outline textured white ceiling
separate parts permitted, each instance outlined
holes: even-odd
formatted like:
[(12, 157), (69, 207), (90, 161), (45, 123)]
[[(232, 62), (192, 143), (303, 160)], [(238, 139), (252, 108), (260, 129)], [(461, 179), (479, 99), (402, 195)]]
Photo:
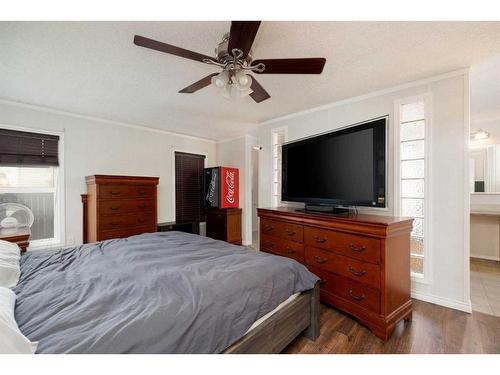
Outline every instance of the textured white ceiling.
[[(470, 71), (471, 87), (471, 114), (473, 126), (479, 126), (493, 122), (500, 123), (500, 53), (495, 56), (488, 59), (483, 62), (472, 67)], [(496, 132), (500, 134), (500, 129)]]
[(283, 115), (407, 82), (481, 63), (500, 52), (500, 22), (262, 22), (252, 50), (254, 58), (309, 57), (326, 57), (327, 61), (322, 75), (257, 75), (258, 80), (271, 95), (271, 99), (256, 105), (251, 99), (233, 103), (226, 101), (210, 87), (190, 95), (176, 93), (181, 89), (216, 70), (210, 66), (135, 46), (132, 42), (135, 33), (206, 54), (211, 54), (223, 34), (229, 30), (230, 22), (0, 22), (0, 98), (18, 101), (119, 121), (131, 123), (214, 139), (224, 139), (244, 134), (259, 122)]

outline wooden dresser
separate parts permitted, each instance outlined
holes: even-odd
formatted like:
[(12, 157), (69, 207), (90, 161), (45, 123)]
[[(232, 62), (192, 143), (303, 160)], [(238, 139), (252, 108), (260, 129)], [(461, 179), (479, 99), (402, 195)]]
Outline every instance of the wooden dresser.
[(300, 212), (290, 208), (278, 208), (276, 209), (257, 209), (260, 220), (260, 250), (282, 256), (292, 258), (306, 265), (310, 271), (320, 277), (320, 292), (322, 301), (352, 315), (369, 328), (375, 335), (384, 340), (389, 338), (397, 323), (402, 319), (411, 320), (412, 314), (410, 267), (410, 234), (412, 227), (412, 219), (370, 215), (357, 215), (352, 217)]
[(31, 234), (30, 228), (23, 227), (21, 228), (10, 229), (4, 228), (0, 229), (0, 240), (8, 241), (9, 242), (16, 243), (19, 247), (22, 253), (26, 251), (29, 245), (29, 238)]
[(234, 208), (220, 209), (212, 208), (206, 210), (206, 232), (207, 236), (216, 239), (239, 245), (242, 245), (241, 223), (242, 208)]
[(119, 176), (105, 175), (86, 176), (87, 194), (81, 196), (84, 207), (84, 244), (114, 238), (121, 238), (143, 233), (157, 231), (157, 186), (160, 178), (153, 177)]

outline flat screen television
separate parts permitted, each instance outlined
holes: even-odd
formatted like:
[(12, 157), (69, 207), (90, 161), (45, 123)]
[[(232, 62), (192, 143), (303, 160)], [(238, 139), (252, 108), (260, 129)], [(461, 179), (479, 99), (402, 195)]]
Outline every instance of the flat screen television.
[(282, 148), (282, 201), (303, 202), (312, 206), (359, 206), (386, 207), (386, 140), (387, 116), (357, 124), (331, 132), (284, 144)]

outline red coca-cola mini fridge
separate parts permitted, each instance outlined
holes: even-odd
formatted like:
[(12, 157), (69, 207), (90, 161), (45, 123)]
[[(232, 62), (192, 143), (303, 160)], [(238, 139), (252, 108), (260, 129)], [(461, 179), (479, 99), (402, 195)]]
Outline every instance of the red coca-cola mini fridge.
[(239, 207), (239, 171), (237, 168), (223, 167), (204, 168), (204, 194), (205, 206), (208, 208), (232, 208)]

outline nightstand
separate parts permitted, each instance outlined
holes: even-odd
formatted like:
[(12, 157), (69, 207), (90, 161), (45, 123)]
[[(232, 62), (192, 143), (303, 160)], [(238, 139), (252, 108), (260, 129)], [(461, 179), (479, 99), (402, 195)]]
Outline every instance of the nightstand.
[(243, 244), (242, 243), (241, 225), (242, 208), (233, 208), (221, 209), (211, 208), (206, 210), (207, 233), (207, 237), (220, 240), (239, 245)]
[(7, 228), (0, 229), (0, 240), (2, 240), (10, 242), (15, 243), (19, 246), (22, 252), (26, 251), (29, 244), (29, 239), (31, 232), (29, 228), (22, 227), (24, 228), (7, 229)]

